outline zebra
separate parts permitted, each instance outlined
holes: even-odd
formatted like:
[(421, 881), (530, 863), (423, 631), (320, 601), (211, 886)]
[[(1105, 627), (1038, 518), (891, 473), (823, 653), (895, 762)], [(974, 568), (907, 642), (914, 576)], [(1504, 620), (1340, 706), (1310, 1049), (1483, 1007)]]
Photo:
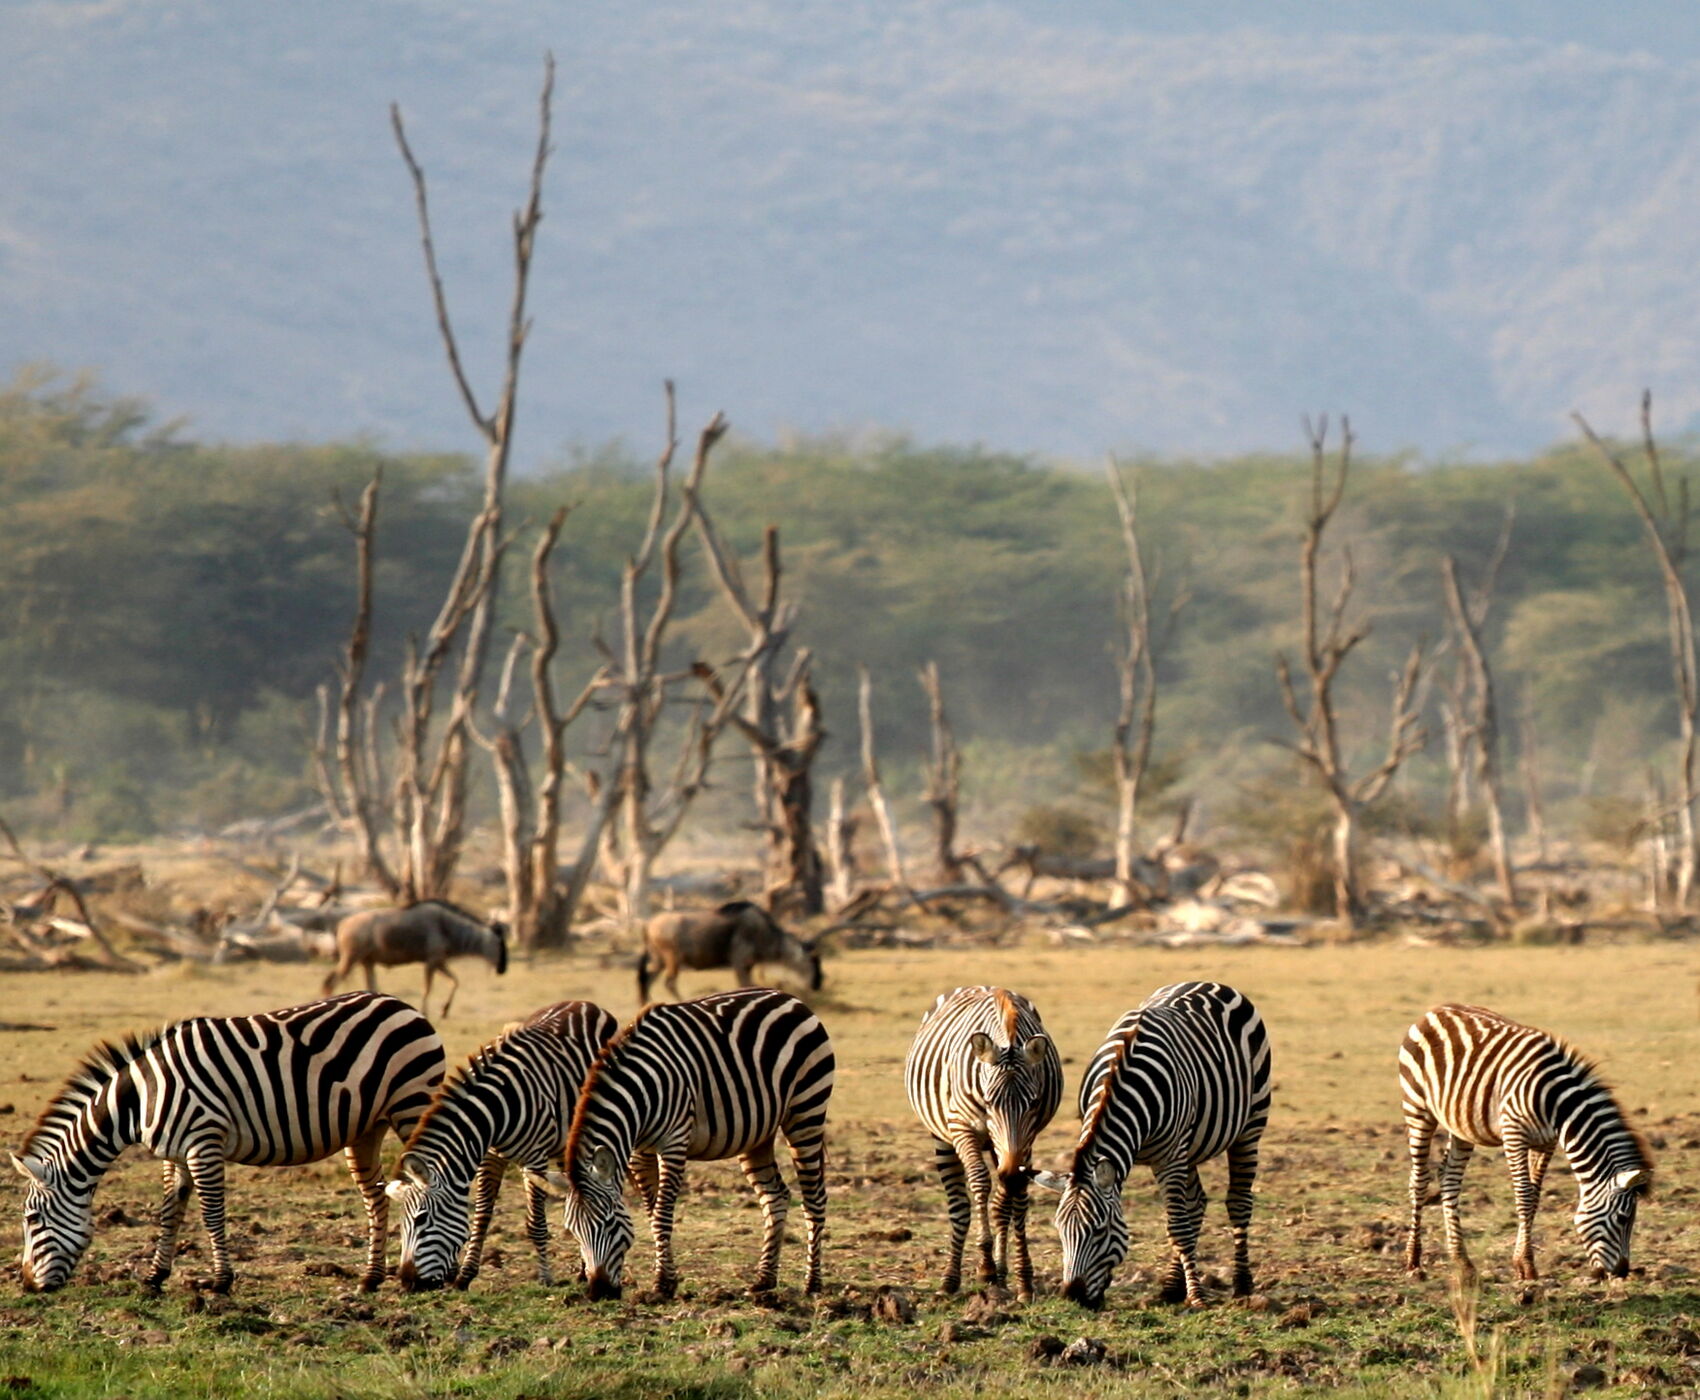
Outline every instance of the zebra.
[(177, 1237), (191, 1189), (198, 1194), (211, 1249), (213, 1291), (227, 1293), (234, 1277), (225, 1235), (224, 1165), (285, 1166), (315, 1162), (341, 1148), (368, 1210), (369, 1244), (363, 1291), (375, 1289), (384, 1277), (387, 1199), (378, 1163), (385, 1130), (392, 1127), (404, 1140), (425, 1112), (446, 1068), (442, 1040), (422, 1014), (392, 996), (360, 992), (252, 1016), (190, 1019), (97, 1045), (51, 1102), (12, 1163), (29, 1180), (24, 1207), (22, 1278), (30, 1291), (53, 1291), (67, 1282), (93, 1235), (92, 1199), (101, 1178), (125, 1147), (139, 1144), (164, 1160), (164, 1197), (146, 1286), (159, 1289), (171, 1272)]
[(439, 1014), (446, 1017), (458, 988), (458, 979), (448, 967), (449, 958), (470, 955), (486, 958), (499, 976), (508, 969), (507, 926), (499, 921), (485, 922), (446, 900), (424, 900), (405, 907), (361, 911), (344, 918), (336, 928), (337, 964), (320, 989), (327, 997), (358, 963), (364, 966), (368, 991), (376, 991), (375, 965), (394, 966), (416, 962), (424, 964), (424, 992), (420, 1010), (426, 1011), (434, 974), (440, 972), (453, 984)]
[(567, 1172), (546, 1174), (547, 1189), (564, 1199), (564, 1226), (579, 1241), (591, 1299), (620, 1298), (623, 1262), (635, 1235), (621, 1186), (628, 1167), (645, 1200), (655, 1243), (655, 1292), (672, 1297), (679, 1281), (672, 1252), (673, 1216), (687, 1161), (738, 1158), (763, 1207), (765, 1232), (752, 1293), (774, 1289), (789, 1195), (775, 1160), (774, 1137), (783, 1132), (795, 1164), (808, 1224), (806, 1292), (819, 1292), (826, 1218), (825, 1123), (836, 1067), (830, 1039), (818, 1017), (797, 998), (775, 989), (748, 988), (644, 1008), (604, 1050), (590, 1072), (575, 1109), (565, 1154)]
[(1018, 994), (997, 987), (971, 986), (941, 994), (922, 1022), (906, 1059), (904, 1077), (910, 1104), (934, 1140), (934, 1162), (946, 1192), (952, 1234), (949, 1261), (941, 1286), (946, 1293), (957, 1292), (971, 1215), (978, 1225), (982, 1282), (1007, 1279), (1009, 1243), (1013, 1233), (1020, 1297), (1032, 1298), (1033, 1277), (1026, 1232), (1030, 1154), (1037, 1135), (1053, 1117), (1063, 1093), (1063, 1075), (1059, 1055), (1033, 1004)]
[[(619, 1029), (615, 1016), (588, 1001), (567, 1001), (548, 1006), (479, 1049), (459, 1072), (448, 1079), (408, 1140), (387, 1193), (402, 1211), (399, 1281), (405, 1291), (468, 1287), (479, 1272), (484, 1242), (503, 1177), (510, 1161), (540, 1173), (562, 1152), (575, 1104), (591, 1064)], [(545, 1194), (536, 1175), (527, 1175), (527, 1232), (537, 1252), (539, 1281), (551, 1284)], [(474, 1193), (469, 1235), (468, 1188)]]
[(1448, 1252), (1466, 1282), (1476, 1277), (1464, 1245), (1459, 1209), (1462, 1179), (1474, 1147), (1502, 1145), (1516, 1200), (1517, 1233), (1512, 1262), (1519, 1280), (1537, 1279), (1532, 1233), (1544, 1175), (1555, 1147), (1564, 1150), (1578, 1182), (1579, 1198), (1574, 1219), (1595, 1279), (1627, 1276), (1638, 1202), (1651, 1190), (1653, 1167), (1648, 1147), (1630, 1125), (1595, 1065), (1558, 1037), (1480, 1007), (1441, 1004), (1410, 1027), (1400, 1049), (1400, 1077), (1410, 1158), (1410, 1226), (1405, 1264), (1414, 1277), (1423, 1277), (1421, 1223), (1429, 1195), (1430, 1146), (1438, 1128), (1448, 1131), (1439, 1189)]
[(1070, 1173), (1035, 1172), (1035, 1181), (1062, 1193), (1055, 1218), (1063, 1246), (1064, 1295), (1084, 1307), (1101, 1308), (1112, 1273), (1127, 1254), (1128, 1234), (1121, 1196), (1126, 1175), (1137, 1162), (1151, 1167), (1164, 1199), (1172, 1257), (1160, 1291), (1163, 1301), (1204, 1305), (1195, 1252), (1206, 1203), (1198, 1165), (1226, 1151), (1229, 1173), (1226, 1203), (1234, 1241), (1233, 1294), (1244, 1297), (1254, 1291), (1248, 1239), (1259, 1145), (1269, 1115), (1271, 1058), (1267, 1034), (1257, 1009), (1243, 993), (1216, 982), (1183, 982), (1159, 989), (1118, 1020), (1088, 1066), (1079, 1098), (1082, 1122)]

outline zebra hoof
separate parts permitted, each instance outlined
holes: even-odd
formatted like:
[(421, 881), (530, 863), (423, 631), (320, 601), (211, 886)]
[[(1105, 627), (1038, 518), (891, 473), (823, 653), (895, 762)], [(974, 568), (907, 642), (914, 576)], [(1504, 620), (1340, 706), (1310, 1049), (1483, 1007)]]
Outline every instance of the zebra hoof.
[(659, 1276), (655, 1279), (653, 1291), (661, 1300), (671, 1300), (676, 1296), (678, 1285), (678, 1278), (674, 1276)]
[(1249, 1271), (1236, 1272), (1233, 1279), (1232, 1288), (1232, 1296), (1237, 1298), (1250, 1296), (1255, 1292), (1253, 1274)]
[(1179, 1304), (1189, 1301), (1184, 1281), (1177, 1281), (1173, 1282), (1165, 1281), (1160, 1288), (1157, 1296), (1160, 1302), (1172, 1304)]
[(1414, 1281), (1423, 1281), (1427, 1279), (1427, 1271), (1419, 1265), (1412, 1265), (1407, 1267), (1407, 1276)]
[(943, 1294), (952, 1295), (956, 1294), (960, 1288), (960, 1277), (956, 1275), (948, 1275), (941, 1281), (940, 1290)]
[(822, 1281), (819, 1275), (811, 1274), (806, 1281), (804, 1288), (805, 1293), (811, 1295), (820, 1293), (822, 1289)]
[(451, 1287), (457, 1291), (467, 1291), (477, 1274), (465, 1274), (456, 1276), (451, 1283)]

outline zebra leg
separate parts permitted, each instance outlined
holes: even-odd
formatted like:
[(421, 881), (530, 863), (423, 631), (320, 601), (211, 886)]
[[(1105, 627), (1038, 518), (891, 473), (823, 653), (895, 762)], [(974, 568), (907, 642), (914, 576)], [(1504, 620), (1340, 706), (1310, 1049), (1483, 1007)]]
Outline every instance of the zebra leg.
[(818, 1293), (821, 1287), (822, 1253), (826, 1231), (827, 1196), (825, 1174), (826, 1156), (824, 1131), (817, 1132), (812, 1140), (806, 1137), (800, 1145), (787, 1131), (787, 1139), (790, 1144), (808, 1226), (808, 1259), (805, 1293)]
[(659, 1186), (659, 1164), (657, 1154), (650, 1152), (634, 1152), (628, 1167), (630, 1178), (638, 1188), (644, 1201), (646, 1213), (653, 1214), (655, 1208)]
[(1476, 1270), (1468, 1256), (1461, 1227), (1460, 1200), (1464, 1171), (1473, 1152), (1473, 1145), (1453, 1134), (1441, 1164), (1440, 1175), (1440, 1193), (1448, 1254), (1456, 1266), (1460, 1281), (1467, 1286), (1475, 1282)]
[(176, 1243), (192, 1186), (191, 1178), (183, 1164), (169, 1160), (164, 1163), (163, 1174), (164, 1191), (158, 1218), (158, 1231), (151, 1265), (143, 1280), (144, 1287), (158, 1290), (169, 1276), (175, 1259)]
[[(466, 1290), (479, 1274), (485, 1241), (507, 1165), (506, 1160), (494, 1152), (488, 1152), (481, 1163), (473, 1182), (473, 1207), (467, 1244), (451, 1285), (458, 1290)], [(531, 1193), (528, 1180), (528, 1235), (531, 1235)], [(543, 1282), (548, 1283), (546, 1258), (542, 1263)]]
[(769, 1140), (741, 1156), (740, 1163), (750, 1183), (760, 1197), (764, 1220), (764, 1237), (757, 1274), (751, 1288), (752, 1293), (770, 1292), (777, 1284), (778, 1262), (789, 1201), (789, 1192), (775, 1161), (773, 1141)]
[(956, 1293), (960, 1285), (962, 1259), (971, 1215), (971, 1204), (962, 1163), (955, 1147), (947, 1141), (934, 1138), (935, 1164), (945, 1192), (951, 1229), (951, 1240), (947, 1266), (941, 1286), (944, 1293)]
[(963, 1133), (954, 1140), (954, 1149), (965, 1175), (973, 1218), (977, 1226), (980, 1256), (978, 1276), (981, 1282), (999, 1282), (1000, 1278), (994, 1246), (989, 1210), (993, 1177), (987, 1163), (985, 1147), (973, 1133)]
[(1229, 1171), (1226, 1204), (1234, 1245), (1233, 1297), (1250, 1296), (1254, 1290), (1254, 1278), (1250, 1259), (1249, 1234), (1254, 1202), (1253, 1189), (1256, 1175), (1261, 1134), (1264, 1125), (1259, 1123), (1254, 1133), (1245, 1134), (1229, 1147)]
[(1410, 1164), (1409, 1185), (1409, 1224), (1405, 1266), (1411, 1276), (1420, 1279), (1426, 1276), (1422, 1266), (1422, 1215), (1428, 1201), (1432, 1143), (1437, 1129), (1437, 1122), (1425, 1113), (1421, 1113), (1406, 1105), (1406, 1121)]
[(676, 1201), (683, 1184), (685, 1165), (684, 1147), (679, 1147), (674, 1154), (659, 1155), (659, 1178), (655, 1202), (652, 1208), (651, 1221), (655, 1252), (655, 1270), (654, 1289), (663, 1298), (673, 1298), (677, 1289), (678, 1277), (672, 1249), (672, 1239)]
[(1530, 1152), (1525, 1141), (1517, 1130), (1508, 1126), (1503, 1135), (1504, 1154), (1513, 1189), (1517, 1221), (1517, 1235), (1513, 1255), (1514, 1270), (1518, 1279), (1528, 1281), (1538, 1277), (1534, 1256), (1532, 1236), (1534, 1220), (1539, 1200), (1539, 1188), (1533, 1177), (1530, 1165)]
[(386, 1239), (389, 1201), (381, 1168), (380, 1156), (388, 1125), (381, 1122), (344, 1149), (346, 1163), (365, 1204), (368, 1221), (368, 1245), (366, 1267), (359, 1286), (361, 1292), (376, 1291), (386, 1276)]
[(1195, 1167), (1182, 1164), (1163, 1173), (1160, 1184), (1165, 1203), (1173, 1259), (1165, 1279), (1161, 1295), (1164, 1301), (1175, 1302), (1183, 1301), (1194, 1307), (1205, 1306), (1196, 1261), (1196, 1248), (1207, 1200)]
[(1034, 1295), (1033, 1273), (1026, 1231), (1029, 1202), (1028, 1179), (1024, 1174), (1007, 1180), (1000, 1179), (994, 1201), (1001, 1256), (1007, 1278), (1008, 1248), (1013, 1243), (1015, 1254), (1015, 1273), (1018, 1295), (1022, 1301), (1030, 1301)]
[(227, 1240), (224, 1180), (224, 1162), (220, 1148), (213, 1146), (197, 1146), (187, 1156), (187, 1170), (199, 1198), (203, 1223), (209, 1242), (213, 1270), (207, 1285), (216, 1293), (227, 1294), (234, 1282)]

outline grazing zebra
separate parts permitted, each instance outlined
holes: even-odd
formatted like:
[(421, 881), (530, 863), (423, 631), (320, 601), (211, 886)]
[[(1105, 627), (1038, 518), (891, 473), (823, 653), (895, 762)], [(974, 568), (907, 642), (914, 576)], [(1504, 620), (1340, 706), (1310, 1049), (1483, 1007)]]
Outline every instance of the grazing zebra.
[(668, 1298), (676, 1291), (677, 1277), (672, 1250), (673, 1216), (687, 1161), (737, 1157), (762, 1203), (766, 1230), (752, 1292), (774, 1288), (789, 1195), (775, 1160), (775, 1136), (783, 1131), (793, 1156), (808, 1222), (807, 1292), (819, 1291), (826, 1214), (825, 1120), (835, 1072), (835, 1058), (825, 1027), (801, 1000), (778, 990), (751, 987), (683, 1002), (655, 1004), (641, 1011), (602, 1053), (588, 1077), (575, 1109), (566, 1150), (567, 1174), (547, 1174), (552, 1193), (565, 1197), (565, 1227), (580, 1243), (591, 1298), (619, 1298), (623, 1261), (635, 1235), (621, 1188), (628, 1167), (644, 1196), (655, 1242), (655, 1291)]
[[(454, 1287), (466, 1289), (479, 1272), (484, 1242), (506, 1168), (513, 1161), (535, 1173), (544, 1172), (563, 1150), (571, 1117), (590, 1065), (619, 1029), (616, 1017), (590, 1002), (566, 1001), (545, 1008), (477, 1051), (465, 1067), (447, 1081), (405, 1145), (387, 1194), (402, 1208), (400, 1282), (405, 1291), (436, 1289), (452, 1280)], [(540, 1281), (551, 1284), (545, 1192), (538, 1176), (527, 1174), (527, 1234), (536, 1248)], [(469, 1235), (468, 1188), (474, 1197)]]
[(1128, 1235), (1121, 1195), (1126, 1176), (1136, 1162), (1151, 1166), (1164, 1200), (1173, 1256), (1160, 1293), (1164, 1300), (1203, 1306), (1195, 1251), (1207, 1199), (1198, 1175), (1199, 1164), (1227, 1151), (1229, 1172), (1226, 1202), (1234, 1241), (1234, 1295), (1252, 1293), (1249, 1234), (1258, 1151), (1270, 1108), (1270, 1050), (1262, 1019), (1250, 1000), (1230, 986), (1212, 982), (1184, 982), (1160, 989), (1118, 1020), (1088, 1066), (1079, 1101), (1083, 1120), (1070, 1173), (1035, 1173), (1035, 1181), (1063, 1192), (1055, 1218), (1063, 1245), (1064, 1295), (1085, 1307), (1100, 1308), (1112, 1274), (1127, 1253)]
[(449, 958), (471, 955), (485, 957), (499, 976), (508, 970), (507, 926), (499, 921), (485, 923), (461, 908), (442, 900), (425, 900), (406, 907), (363, 911), (344, 918), (335, 930), (339, 962), (320, 988), (327, 997), (356, 964), (364, 965), (368, 991), (376, 991), (375, 965), (393, 966), (416, 962), (424, 964), (424, 991), (421, 1010), (426, 1012), (434, 975), (439, 971), (453, 984), (439, 1015), (447, 1016), (458, 987), (458, 979), (448, 967)]
[(1638, 1202), (1652, 1187), (1651, 1155), (1589, 1060), (1557, 1037), (1479, 1007), (1443, 1004), (1428, 1012), (1408, 1030), (1400, 1050), (1400, 1075), (1410, 1156), (1410, 1225), (1406, 1264), (1413, 1274), (1422, 1277), (1421, 1220), (1429, 1193), (1430, 1147), (1438, 1127), (1450, 1137), (1440, 1168), (1440, 1192), (1448, 1253), (1468, 1280), (1475, 1272), (1464, 1246), (1459, 1210), (1463, 1173), (1475, 1146), (1502, 1146), (1516, 1199), (1517, 1233), (1513, 1262), (1519, 1280), (1536, 1279), (1532, 1230), (1543, 1178), (1554, 1148), (1563, 1148), (1577, 1179), (1580, 1193), (1575, 1218), (1595, 1279), (1626, 1276)]
[(1013, 1232), (1020, 1297), (1032, 1297), (1033, 1281), (1026, 1231), (1030, 1155), (1035, 1138), (1054, 1115), (1064, 1089), (1060, 1058), (1031, 1001), (1001, 988), (972, 985), (941, 995), (922, 1021), (905, 1063), (905, 1082), (911, 1106), (934, 1139), (934, 1161), (946, 1193), (952, 1233), (950, 1257), (942, 1283), (945, 1292), (957, 1291), (971, 1214), (978, 1223), (982, 1282), (1007, 1278), (1008, 1248)]
[(367, 1208), (370, 1243), (362, 1289), (375, 1289), (384, 1276), (387, 1204), (378, 1158), (385, 1131), (392, 1126), (404, 1140), (426, 1110), (444, 1075), (442, 1039), (422, 1015), (394, 997), (362, 992), (244, 1018), (191, 1018), (150, 1033), (98, 1045), (55, 1097), (12, 1163), (30, 1181), (24, 1208), (23, 1278), (28, 1289), (47, 1292), (65, 1284), (93, 1235), (92, 1199), (101, 1177), (125, 1148), (138, 1143), (165, 1161), (163, 1205), (147, 1285), (157, 1289), (169, 1275), (190, 1190), (197, 1192), (211, 1248), (213, 1290), (227, 1293), (233, 1277), (225, 1235), (224, 1165), (285, 1166), (315, 1162), (342, 1148)]

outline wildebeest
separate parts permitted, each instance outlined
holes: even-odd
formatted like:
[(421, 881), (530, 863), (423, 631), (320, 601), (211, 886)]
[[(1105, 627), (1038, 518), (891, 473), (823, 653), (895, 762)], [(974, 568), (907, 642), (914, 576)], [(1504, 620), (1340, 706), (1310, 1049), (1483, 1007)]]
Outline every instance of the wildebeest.
[(425, 964), (423, 1010), (428, 1012), (428, 1000), (435, 973), (440, 971), (454, 984), (439, 1014), (448, 1015), (459, 981), (446, 965), (450, 957), (480, 955), (490, 962), (498, 975), (507, 971), (506, 925), (496, 920), (486, 924), (461, 908), (442, 900), (424, 900), (403, 908), (364, 911), (344, 918), (337, 927), (338, 964), (324, 982), (323, 991), (327, 996), (357, 963), (365, 966), (368, 989), (376, 991), (375, 965), (393, 966), (416, 962)]
[(681, 968), (700, 970), (726, 967), (733, 970), (740, 986), (750, 986), (753, 965), (780, 962), (805, 980), (810, 991), (819, 990), (823, 981), (818, 949), (783, 929), (768, 911), (747, 900), (727, 902), (711, 912), (669, 912), (650, 918), (645, 930), (645, 946), (637, 965), (639, 1000), (647, 1003), (652, 978), (660, 970), (671, 998), (679, 1000), (677, 980)]

